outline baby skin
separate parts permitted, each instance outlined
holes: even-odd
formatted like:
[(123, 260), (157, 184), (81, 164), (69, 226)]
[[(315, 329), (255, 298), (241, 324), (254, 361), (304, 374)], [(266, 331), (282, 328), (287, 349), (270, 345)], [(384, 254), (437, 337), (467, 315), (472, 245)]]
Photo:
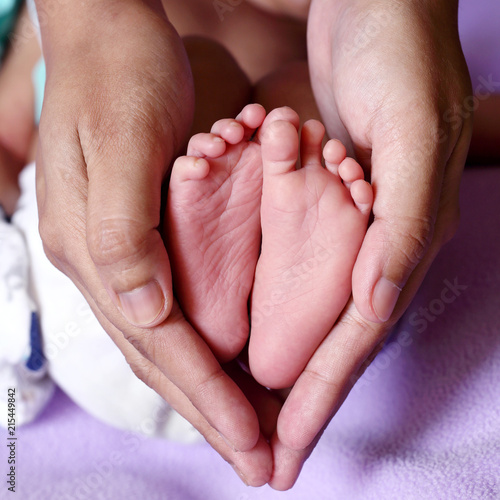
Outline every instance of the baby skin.
[(373, 197), (371, 186), (363, 180), (363, 171), (357, 162), (347, 157), (345, 149), (339, 141), (329, 141), (323, 149), (324, 167), (320, 152), (325, 130), (319, 121), (312, 120), (304, 124), (299, 141), (299, 116), (289, 108), (277, 108), (264, 119), (265, 111), (258, 105), (248, 105), (235, 120), (223, 120), (216, 123), (209, 134), (198, 134), (191, 139), (187, 155), (178, 159), (173, 168), (168, 199), (168, 222), (169, 248), (176, 291), (184, 312), (220, 359), (227, 360), (235, 357), (248, 340), (248, 300), (251, 292), (251, 329), (249, 349), (250, 368), (256, 380), (267, 387), (280, 388), (292, 385), (317, 347), (333, 325), (350, 296), (352, 268), (366, 230)]
[(194, 135), (189, 142), (186, 156), (179, 157), (173, 165), (167, 201), (167, 243), (176, 295), (187, 318), (204, 339), (221, 362), (235, 358), (248, 340), (249, 330), (248, 303), (260, 248), (260, 203), (262, 187), (262, 163), (259, 143), (250, 140), (257, 128), (261, 126), (266, 115), (264, 108), (256, 103), (245, 107), (236, 119), (217, 120), (209, 134), (203, 133)]

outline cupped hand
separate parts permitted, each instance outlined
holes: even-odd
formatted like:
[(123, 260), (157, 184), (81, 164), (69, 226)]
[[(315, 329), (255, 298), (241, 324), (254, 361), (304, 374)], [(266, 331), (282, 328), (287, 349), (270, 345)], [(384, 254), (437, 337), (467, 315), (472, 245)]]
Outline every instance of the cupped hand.
[[(238, 465), (251, 484), (262, 484), (268, 480), (272, 466), (269, 446), (260, 435), (259, 421), (255, 411), (236, 384), (223, 370), (208, 347), (185, 320), (173, 301), (169, 262), (160, 230), (161, 185), (172, 158), (187, 134), (193, 109), (193, 95), (191, 74), (181, 41), (158, 6), (145, 2), (97, 2), (65, 3), (41, 30), (48, 75), (41, 122), (37, 166), (37, 191), (41, 235), (47, 255), (56, 266), (71, 278), (84, 295), (105, 329), (125, 355), (134, 372), (190, 420), (224, 456)], [(68, 36), (67, 26), (74, 28)]]
[[(279, 416), (274, 449), (276, 465), (271, 485), (282, 490), (292, 485), (300, 464), (306, 459), (323, 429), (346, 397), (353, 383), (377, 352), (391, 327), (403, 313), (413, 297), (437, 253), (456, 230), (459, 214), (458, 197), (460, 180), (471, 136), (471, 114), (467, 110), (467, 97), (471, 95), (470, 81), (458, 38), (457, 21), (457, 2), (424, 2), (411, 0), (382, 2), (374, 0), (313, 1), (310, 11), (308, 41), (311, 78), (320, 110), (330, 135), (349, 140), (374, 189), (373, 221), (368, 230), (357, 259), (353, 274), (353, 298), (294, 386)], [(296, 467), (280, 468), (279, 464), (285, 462)]]

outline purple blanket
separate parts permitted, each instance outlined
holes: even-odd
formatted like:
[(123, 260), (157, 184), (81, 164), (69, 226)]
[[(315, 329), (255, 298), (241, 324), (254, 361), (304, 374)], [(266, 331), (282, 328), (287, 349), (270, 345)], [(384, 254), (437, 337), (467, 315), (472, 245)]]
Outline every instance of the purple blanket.
[[(395, 330), (391, 339), (358, 383), (325, 433), (294, 488), (282, 494), (267, 487), (253, 489), (244, 486), (230, 467), (207, 445), (185, 445), (145, 438), (109, 427), (83, 412), (59, 390), (49, 406), (35, 422), (17, 431), (17, 493), (7, 492), (7, 464), (6, 431), (0, 429), (2, 484), (0, 488), (0, 499), (45, 500), (105, 499), (110, 500), (172, 500), (363, 499), (500, 499), (500, 232), (500, 168), (466, 170), (461, 193), (462, 220), (458, 234), (438, 256), (413, 303)], [(496, 24), (500, 18), (500, 3), (496, 0), (481, 0), (461, 6), (462, 35), (475, 83), (491, 75), (500, 82), (500, 40)], [(477, 15), (482, 6), (490, 11), (486, 16)]]
[[(267, 487), (255, 489), (245, 487), (226, 463), (207, 445), (184, 445), (144, 438), (108, 427), (83, 412), (59, 390), (48, 408), (37, 421), (18, 431), (17, 495), (24, 500), (91, 499), (197, 500), (304, 499), (498, 499), (500, 494), (500, 236), (500, 168), (467, 170), (462, 187), (462, 221), (458, 234), (439, 255), (414, 301), (384, 349), (369, 368), (330, 425), (293, 489), (282, 494)], [(4, 483), (0, 492), (0, 498), (10, 498)], [(5, 444), (5, 434), (2, 430), (0, 437)]]

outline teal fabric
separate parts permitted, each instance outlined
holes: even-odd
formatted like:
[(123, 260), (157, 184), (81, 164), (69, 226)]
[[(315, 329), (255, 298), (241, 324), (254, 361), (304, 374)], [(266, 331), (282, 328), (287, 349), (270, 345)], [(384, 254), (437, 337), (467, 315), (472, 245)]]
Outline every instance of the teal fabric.
[(35, 91), (35, 119), (37, 125), (40, 120), (41, 113), (44, 95), (46, 75), (45, 63), (42, 57), (35, 66), (32, 73), (32, 78)]
[(14, 25), (20, 5), (22, 4), (22, 0), (0, 0), (0, 57), (2, 56), (5, 50), (8, 41), (8, 37)]

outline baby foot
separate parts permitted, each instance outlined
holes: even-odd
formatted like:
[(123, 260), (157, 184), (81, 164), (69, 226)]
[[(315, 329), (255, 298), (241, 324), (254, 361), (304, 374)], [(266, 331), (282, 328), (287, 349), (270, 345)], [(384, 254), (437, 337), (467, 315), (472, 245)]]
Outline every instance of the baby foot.
[(187, 318), (206, 341), (220, 361), (227, 361), (235, 357), (246, 343), (249, 333), (248, 302), (260, 247), (260, 206), (262, 183), (262, 159), (259, 145), (251, 140), (255, 130), (264, 122), (265, 110), (261, 105), (253, 104), (245, 107), (236, 119), (227, 119), (216, 122), (209, 134), (196, 134), (189, 142), (187, 155), (177, 159), (173, 167), (168, 194), (168, 245), (176, 295)]
[(363, 169), (353, 158), (346, 158), (346, 150), (339, 141), (330, 140), (322, 150), (326, 168), (321, 164), (321, 146), (325, 130), (320, 122), (313, 120), (304, 123), (300, 140), (300, 159), (302, 168), (296, 169), (299, 152), (298, 117), (288, 108), (290, 118), (275, 120), (273, 113), (284, 114), (284, 109), (278, 109), (269, 114), (259, 132), (263, 163), (263, 186), (261, 207), (262, 249), (258, 262), (252, 298), (249, 358), (251, 372), (258, 382), (268, 387), (279, 388), (291, 386), (303, 370), (309, 359), (331, 328), (350, 297), (352, 270), (366, 230), (373, 199), (372, 188), (363, 178)]

